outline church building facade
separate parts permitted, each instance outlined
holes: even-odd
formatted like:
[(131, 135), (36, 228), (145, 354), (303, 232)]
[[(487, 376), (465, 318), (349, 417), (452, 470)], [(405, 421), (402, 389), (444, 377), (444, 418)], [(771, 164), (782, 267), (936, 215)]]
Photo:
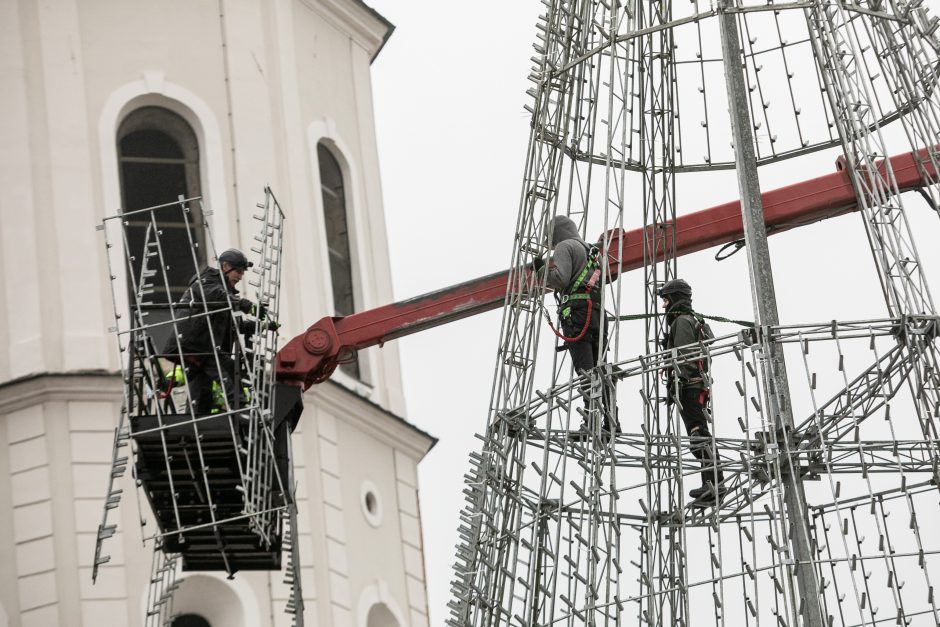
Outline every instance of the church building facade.
[[(107, 215), (175, 200), (178, 195), (203, 198), (216, 249), (250, 249), (257, 223), (250, 218), (269, 183), (286, 212), (280, 336), (286, 340), (326, 315), (344, 315), (393, 301), (373, 114), (370, 66), (394, 27), (360, 0), (167, 0), (163, 2), (88, 0), (13, 0), (0, 3), (0, 464), (0, 626), (145, 626), (152, 548), (142, 545), (135, 484), (127, 472), (109, 561), (92, 586), (91, 571), (122, 395), (119, 354), (112, 334), (113, 310), (104, 242), (94, 228)], [(305, 395), (305, 410), (293, 438), (305, 624), (342, 627), (426, 627), (428, 618), (416, 468), (436, 440), (406, 421), (398, 353), (394, 344), (363, 352)], [(231, 581), (219, 572), (184, 572), (174, 600), (178, 626), (244, 627), (290, 624), (283, 572), (239, 572)], [(140, 515), (149, 516), (146, 499), (140, 498)]]

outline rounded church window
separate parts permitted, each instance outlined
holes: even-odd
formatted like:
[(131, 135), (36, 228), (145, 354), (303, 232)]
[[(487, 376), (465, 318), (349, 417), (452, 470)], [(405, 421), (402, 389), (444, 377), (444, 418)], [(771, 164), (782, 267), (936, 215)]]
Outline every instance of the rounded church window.
[(175, 617), (170, 624), (170, 627), (211, 627), (211, 624), (203, 617), (197, 614), (187, 613)]

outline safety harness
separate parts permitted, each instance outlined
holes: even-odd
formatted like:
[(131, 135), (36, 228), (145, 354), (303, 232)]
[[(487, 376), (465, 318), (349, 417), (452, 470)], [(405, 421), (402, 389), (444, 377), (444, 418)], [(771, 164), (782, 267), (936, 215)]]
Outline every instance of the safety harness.
[[(710, 396), (710, 388), (707, 375), (710, 365), (707, 359), (702, 356), (695, 364), (701, 376), (687, 379), (679, 377), (678, 382), (680, 387), (700, 384), (704, 386), (699, 393), (698, 402), (702, 405), (706, 404)], [(699, 343), (703, 343), (715, 337), (710, 327), (704, 319), (707, 317), (692, 310), (680, 310), (675, 312), (675, 317), (670, 327), (670, 335), (675, 324), (682, 316), (690, 316), (695, 322), (695, 335)], [(664, 369), (662, 373), (666, 385), (671, 388), (672, 382), (672, 372)]]
[(584, 266), (567, 288), (560, 293), (556, 293), (556, 298), (558, 302), (558, 313), (560, 318), (565, 319), (569, 318), (571, 314), (570, 302), (578, 300), (587, 300), (591, 303), (600, 305), (601, 256), (598, 246), (590, 246), (582, 242), (586, 250), (587, 260)]
[(558, 305), (557, 312), (560, 320), (564, 321), (571, 317), (571, 304), (576, 300), (587, 300), (587, 310), (584, 325), (578, 334), (574, 337), (568, 337), (554, 327), (549, 319), (549, 325), (556, 336), (566, 342), (576, 342), (581, 340), (585, 335), (590, 324), (594, 306), (600, 307), (601, 299), (601, 290), (602, 256), (598, 247), (581, 242), (587, 252), (587, 260), (584, 266), (567, 288), (554, 294)]

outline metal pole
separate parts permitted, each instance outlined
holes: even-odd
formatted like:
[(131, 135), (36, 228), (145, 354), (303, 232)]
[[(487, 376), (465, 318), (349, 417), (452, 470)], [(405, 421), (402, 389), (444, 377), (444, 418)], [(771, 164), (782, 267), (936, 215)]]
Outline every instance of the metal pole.
[[(719, 0), (719, 17), (725, 76), (745, 237), (755, 319), (760, 328), (779, 324), (779, 320), (753, 141), (752, 124), (748, 107), (748, 92), (744, 80), (736, 16), (731, 10), (734, 0)], [(794, 425), (787, 374), (782, 349), (769, 338), (763, 338), (766, 355), (764, 379), (770, 386), (767, 395), (769, 402), (768, 410), (777, 414), (779, 426), (783, 427), (784, 465), (784, 497), (790, 529), (791, 547), (795, 561), (794, 567), (801, 599), (800, 610), (804, 624), (813, 627), (821, 627), (825, 624), (818, 581), (814, 563), (814, 553), (804, 490), (798, 467), (789, 456), (789, 431)]]

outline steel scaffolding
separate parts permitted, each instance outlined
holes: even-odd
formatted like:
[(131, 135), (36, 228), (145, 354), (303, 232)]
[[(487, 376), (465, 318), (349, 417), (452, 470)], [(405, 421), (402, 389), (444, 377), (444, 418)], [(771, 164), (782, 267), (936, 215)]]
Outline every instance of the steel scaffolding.
[[(940, 624), (934, 589), (940, 543), (925, 525), (938, 516), (940, 371), (936, 341), (940, 326), (905, 205), (940, 207), (940, 93), (939, 22), (918, 1), (772, 0), (663, 1), (543, 0), (531, 75), (531, 128), (489, 416), (467, 474), (449, 624), (456, 626), (785, 625)], [(789, 322), (778, 317), (757, 168), (787, 160), (800, 163), (823, 149), (835, 152), (853, 185), (886, 309), (882, 319)], [(661, 284), (682, 274), (676, 255), (677, 192), (694, 175), (699, 182), (730, 168), (736, 170), (751, 282), (755, 324), (681, 350), (662, 351), (663, 320), (656, 295)], [(586, 240), (605, 250), (621, 229), (643, 225), (644, 274), (638, 289), (610, 280), (602, 297), (610, 329), (597, 367), (579, 378), (542, 324), (548, 290), (527, 271), (532, 258), (546, 253), (554, 215), (570, 215)], [(690, 454), (691, 443), (659, 375), (699, 361), (709, 362), (716, 413), (711, 443), (724, 478), (719, 502), (685, 496), (702, 467)], [(924, 152), (917, 164), (926, 183), (920, 198), (901, 194), (887, 157), (899, 149)], [(630, 323), (643, 319), (642, 355), (631, 353)], [(619, 410), (625, 433), (609, 433), (609, 413)], [(604, 390), (620, 390), (616, 410), (604, 401)], [(630, 304), (643, 301), (645, 313), (633, 316)]]
[[(297, 518), (291, 473), (289, 424), (279, 424), (274, 412), (274, 363), (280, 302), (284, 213), (268, 187), (254, 217), (259, 229), (249, 252), (254, 265), (246, 272), (243, 290), (253, 308), (248, 312), (226, 289), (223, 301), (207, 297), (208, 284), (200, 279), (217, 258), (210, 227), (210, 213), (199, 198), (180, 198), (175, 202), (107, 217), (99, 227), (104, 235), (111, 281), (117, 341), (124, 385), (122, 410), (116, 430), (107, 495), (96, 542), (93, 580), (111, 559), (104, 551), (105, 541), (116, 533), (118, 525), (109, 522), (109, 513), (120, 505), (123, 490), (118, 485), (130, 465), (137, 495), (142, 540), (154, 548), (145, 624), (149, 627), (169, 626), (174, 619), (173, 598), (182, 570), (223, 570), (231, 576), (240, 570), (281, 570), (282, 553), (291, 597), (286, 609), (295, 625), (303, 625), (299, 556), (296, 544)], [(149, 504), (151, 522), (141, 503), (141, 494)], [(202, 344), (208, 352), (193, 352)]]

